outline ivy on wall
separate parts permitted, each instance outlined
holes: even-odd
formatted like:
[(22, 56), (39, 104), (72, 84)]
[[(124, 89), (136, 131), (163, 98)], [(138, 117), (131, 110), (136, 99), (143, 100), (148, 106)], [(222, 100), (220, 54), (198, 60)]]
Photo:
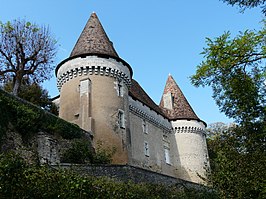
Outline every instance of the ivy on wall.
[(0, 89), (0, 138), (2, 138), (5, 133), (9, 130), (15, 131), (21, 134), (24, 139), (26, 139), (32, 135), (37, 133), (41, 131), (53, 134), (57, 133), (65, 139), (69, 139), (80, 138), (84, 135), (84, 131), (74, 124), (69, 123), (56, 116), (45, 111), (38, 107), (19, 98), (15, 97)]

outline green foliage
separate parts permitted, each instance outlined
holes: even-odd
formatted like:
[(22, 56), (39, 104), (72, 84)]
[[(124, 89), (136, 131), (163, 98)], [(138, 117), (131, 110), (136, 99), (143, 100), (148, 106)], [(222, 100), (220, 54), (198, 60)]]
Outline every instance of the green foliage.
[(111, 164), (112, 160), (112, 156), (115, 154), (116, 150), (116, 148), (114, 147), (111, 148), (107, 147), (108, 148), (104, 147), (103, 146), (103, 142), (99, 141), (97, 143), (96, 149), (96, 153), (93, 158), (93, 163), (96, 164)]
[(84, 135), (82, 130), (76, 125), (67, 122), (45, 111), (38, 107), (28, 103), (7, 93), (0, 89), (0, 109), (5, 114), (0, 114), (0, 130), (1, 136), (9, 129), (14, 130), (21, 134), (25, 138), (42, 131), (49, 133), (56, 133), (62, 136), (63, 138), (68, 139), (80, 138)]
[(202, 53), (206, 58), (197, 68), (196, 74), (191, 77), (192, 84), (196, 86), (211, 86), (213, 90), (213, 97), (221, 111), (225, 113), (230, 118), (235, 119), (235, 124), (230, 127), (221, 125), (214, 125), (208, 135), (208, 147), (212, 172), (210, 178), (212, 184), (219, 192), (221, 198), (266, 198), (265, 192), (265, 185), (266, 177), (265, 173), (266, 167), (266, 147), (265, 143), (266, 137), (266, 63), (266, 26), (264, 22), (264, 27), (259, 31), (249, 31), (241, 32), (233, 39), (228, 31), (222, 35), (214, 39), (207, 39), (207, 46)]
[[(31, 82), (27, 79), (23, 78), (20, 89), (17, 96), (23, 99), (40, 107), (45, 110), (50, 112), (56, 115), (58, 115), (58, 111), (56, 105), (52, 102), (51, 101), (47, 90), (42, 88), (42, 86), (35, 82)], [(3, 89), (8, 92), (11, 93), (14, 87), (13, 82), (9, 81), (3, 85)]]
[(92, 163), (93, 161), (94, 156), (93, 155), (91, 143), (89, 140), (81, 139), (83, 140), (74, 140), (71, 147), (68, 149), (66, 151), (63, 155), (61, 162), (68, 163), (74, 163), (79, 164)]
[(72, 146), (67, 150), (65, 152), (61, 161), (62, 162), (69, 163), (86, 164), (84, 163), (99, 164), (111, 164), (113, 155), (115, 154), (116, 150), (116, 148), (114, 147), (110, 149), (109, 147), (103, 147), (103, 143), (99, 141), (97, 143), (96, 149), (94, 152), (92, 149), (91, 142), (88, 140), (83, 139), (83, 140), (78, 139), (73, 142), (72, 141)]
[[(211, 178), (213, 185), (219, 192), (223, 198), (261, 198), (266, 197), (265, 193), (266, 165), (265, 146), (256, 145), (248, 140), (243, 136), (245, 129), (235, 126), (233, 127), (224, 127), (225, 130), (208, 139), (208, 146), (212, 173)], [(252, 147), (248, 146), (252, 144)]]
[(265, 82), (266, 78), (265, 75), (266, 69), (265, 65), (266, 51), (266, 25), (264, 28), (260, 31), (246, 31), (231, 39), (230, 37), (230, 33), (228, 32), (213, 40), (207, 38), (207, 43), (208, 47), (204, 49), (203, 53), (206, 59), (197, 68), (196, 74), (191, 77), (191, 82), (196, 86), (211, 86), (213, 90), (213, 96), (221, 111), (225, 113), (229, 117), (234, 119), (239, 122), (252, 121), (260, 120), (265, 118), (265, 114), (260, 114), (265, 111), (265, 105), (266, 99)]
[(131, 182), (121, 182), (112, 180), (108, 178), (99, 178), (88, 176), (83, 176), (68, 170), (55, 170), (44, 167), (38, 167), (26, 165), (21, 159), (13, 154), (3, 155), (0, 156), (0, 198), (39, 198), (43, 199), (58, 198), (70, 199), (75, 198), (81, 199), (84, 198), (112, 198), (117, 199), (123, 198), (127, 199), (137, 198), (154, 199), (158, 198), (173, 199), (178, 198), (182, 199), (199, 198), (217, 198), (214, 193), (202, 190), (186, 189), (181, 189), (176, 186), (170, 186), (147, 184), (135, 184)]
[(266, 4), (265, 6), (266, 0), (221, 0), (224, 2), (228, 4), (233, 6), (236, 5), (240, 7), (242, 12), (246, 9), (261, 6), (262, 10), (262, 12), (265, 16), (266, 14)]
[[(13, 153), (8, 153), (10, 154), (1, 154), (0, 157), (0, 185), (0, 197), (5, 195), (10, 196), (5, 198), (16, 198), (13, 194), (15, 191), (16, 193), (15, 189), (19, 189), (18, 190), (23, 188), (23, 184), (19, 184), (17, 180), (18, 179), (20, 179), (23, 174), (23, 171), (26, 166), (26, 165), (22, 158), (21, 158)], [(9, 183), (8, 184), (8, 186), (3, 186), (1, 185), (5, 182)]]

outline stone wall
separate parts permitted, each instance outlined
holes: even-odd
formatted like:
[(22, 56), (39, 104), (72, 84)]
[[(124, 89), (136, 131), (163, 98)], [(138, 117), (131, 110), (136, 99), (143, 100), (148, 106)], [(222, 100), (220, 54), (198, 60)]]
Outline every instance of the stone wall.
[[(43, 132), (40, 132), (34, 135), (25, 142), (20, 134), (12, 131), (8, 131), (2, 138), (1, 143), (0, 152), (4, 152), (13, 151), (21, 156), (27, 163), (34, 164), (38, 163), (43, 164), (56, 165), (60, 163), (65, 152), (68, 149), (72, 146), (72, 143), (78, 139), (73, 139), (71, 140), (67, 139), (63, 139), (62, 137)], [(91, 141), (89, 136), (85, 136), (80, 139), (88, 139)], [(90, 149), (93, 150), (93, 148)]]
[[(186, 188), (203, 188), (203, 186), (199, 184), (172, 177), (158, 173), (147, 170), (140, 168), (128, 165), (82, 165), (64, 164), (60, 164), (60, 168), (68, 169), (72, 169), (82, 174), (88, 174), (93, 176), (102, 177), (104, 176), (112, 178), (124, 182), (131, 181), (135, 183), (150, 183), (155, 184), (174, 185)], [(58, 166), (54, 166), (54, 168), (58, 168)]]
[(131, 181), (135, 183), (146, 183), (157, 184), (170, 185), (174, 185), (180, 188), (189, 188), (202, 189), (206, 189), (206, 187), (202, 185), (191, 182), (176, 178), (165, 175), (140, 168), (128, 165), (84, 165), (64, 164), (60, 164), (60, 166), (53, 166), (53, 168), (73, 169), (75, 171), (82, 174), (95, 176), (98, 177), (108, 177), (119, 181), (126, 182)]

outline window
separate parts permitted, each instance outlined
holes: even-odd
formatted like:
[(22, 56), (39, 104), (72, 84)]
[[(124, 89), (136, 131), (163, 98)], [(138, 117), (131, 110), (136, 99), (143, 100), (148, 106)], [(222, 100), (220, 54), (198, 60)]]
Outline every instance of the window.
[(123, 97), (123, 84), (121, 79), (118, 79), (117, 84), (117, 95), (121, 97)]
[(163, 135), (163, 141), (167, 142), (168, 140), (168, 139), (167, 135)]
[(170, 149), (168, 147), (164, 147), (165, 161), (167, 164), (171, 164), (170, 159)]
[(91, 89), (91, 82), (89, 78), (85, 79), (84, 79), (80, 81), (79, 89), (80, 95), (80, 96), (87, 95), (92, 91), (90, 91)]
[(125, 128), (125, 120), (124, 111), (123, 110), (119, 110), (118, 113), (118, 119), (119, 127), (121, 128)]
[(170, 92), (163, 95), (164, 108), (166, 108), (172, 110), (174, 106), (174, 97)]
[(149, 157), (149, 147), (148, 142), (144, 142), (144, 152), (145, 156)]
[(171, 164), (170, 157), (170, 142), (167, 135), (163, 135), (163, 146), (165, 161), (166, 164)]
[(145, 119), (144, 121), (143, 119), (142, 123), (143, 133), (149, 134), (148, 133), (148, 125)]

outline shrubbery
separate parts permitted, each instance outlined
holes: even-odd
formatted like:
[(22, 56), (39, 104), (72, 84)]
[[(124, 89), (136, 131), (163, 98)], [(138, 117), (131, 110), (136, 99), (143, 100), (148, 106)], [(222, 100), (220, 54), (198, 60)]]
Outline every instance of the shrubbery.
[(111, 164), (112, 160), (112, 157), (116, 151), (116, 149), (114, 146), (112, 149), (108, 148), (104, 148), (102, 145), (102, 142), (98, 142), (96, 147), (96, 151), (92, 150), (91, 143), (89, 140), (82, 139), (77, 139), (72, 142), (72, 143), (71, 147), (64, 152), (63, 155), (61, 162), (67, 163), (86, 164), (84, 163), (99, 164)]
[(78, 139), (79, 140), (74, 140), (71, 147), (67, 149), (63, 155), (61, 162), (68, 163), (74, 163), (79, 164), (92, 163), (93, 161), (94, 154), (91, 149), (91, 142), (86, 140), (82, 140)]
[(2, 113), (0, 115), (0, 138), (6, 133), (8, 129), (12, 128), (11, 129), (21, 134), (25, 138), (33, 134), (43, 131), (49, 133), (56, 133), (62, 136), (63, 138), (68, 139), (81, 138), (83, 135), (83, 131), (76, 125), (67, 122), (51, 114), (32, 104), (26, 102), (7, 93), (0, 89), (0, 109)]
[(97, 144), (96, 148), (96, 152), (93, 158), (93, 162), (91, 163), (98, 164), (111, 164), (112, 160), (112, 156), (115, 154), (116, 150), (116, 148), (115, 147), (111, 148), (108, 147), (106, 148), (103, 147), (103, 143), (100, 141), (98, 141)]
[(149, 184), (135, 184), (131, 182), (121, 182), (106, 178), (99, 178), (88, 176), (80, 175), (69, 170), (55, 170), (44, 166), (40, 167), (27, 165), (21, 158), (13, 154), (0, 154), (0, 198), (23, 198), (27, 199), (32, 198), (40, 198), (44, 199), (59, 198), (69, 199), (78, 198), (80, 199), (85, 198), (113, 198), (111, 199), (121, 198), (125, 199), (130, 198), (143, 198), (148, 199), (165, 198), (163, 199), (172, 198), (216, 198), (214, 193), (201, 190), (195, 190), (183, 188), (179, 188), (175, 186), (168, 186)]

